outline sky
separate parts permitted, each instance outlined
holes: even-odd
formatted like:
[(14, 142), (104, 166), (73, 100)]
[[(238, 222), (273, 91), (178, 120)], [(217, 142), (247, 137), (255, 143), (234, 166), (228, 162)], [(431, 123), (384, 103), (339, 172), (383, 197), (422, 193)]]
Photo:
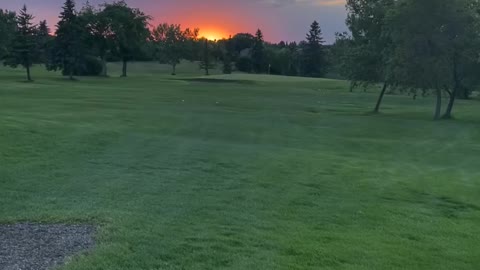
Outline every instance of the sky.
[[(273, 42), (284, 41), (299, 41), (304, 39), (310, 25), (316, 19), (321, 25), (324, 37), (327, 43), (333, 43), (335, 32), (342, 32), (346, 30), (345, 21), (346, 16), (345, 5), (345, 0), (125, 0), (129, 5), (140, 9), (153, 17), (152, 25), (164, 22), (180, 24), (184, 27), (200, 27), (200, 35), (212, 39), (216, 39), (242, 32), (254, 33), (257, 29), (261, 29), (267, 41)], [(58, 17), (59, 12), (64, 0), (0, 0), (0, 9), (19, 10), (25, 2), (31, 14), (32, 12), (37, 20), (46, 19), (53, 30)], [(93, 4), (105, 3), (105, 0), (89, 0)], [(77, 0), (77, 6), (79, 9), (85, 0)]]

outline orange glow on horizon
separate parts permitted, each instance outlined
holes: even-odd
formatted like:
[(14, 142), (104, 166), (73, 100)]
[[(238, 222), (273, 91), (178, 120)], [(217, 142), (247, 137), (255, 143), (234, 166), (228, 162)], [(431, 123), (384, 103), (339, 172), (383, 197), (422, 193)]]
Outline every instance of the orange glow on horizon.
[(157, 15), (158, 13), (153, 10), (151, 12), (155, 18), (150, 22), (154, 25), (161, 23), (169, 23), (180, 24), (183, 29), (188, 28), (192, 29), (199, 28), (199, 38), (203, 37), (209, 40), (219, 40), (228, 38), (238, 33), (255, 31), (258, 27), (253, 20), (241, 20), (248, 11), (243, 11), (243, 8), (236, 9), (234, 13), (229, 1), (223, 1), (213, 10), (209, 5), (201, 4), (192, 14), (191, 5), (175, 5), (176, 11), (168, 13), (168, 16)]
[(222, 30), (209, 28), (204, 29), (200, 28), (200, 31), (199, 36), (202, 37), (206, 38), (206, 39), (214, 41), (215, 40), (219, 40), (230, 37), (229, 36), (229, 34), (225, 33), (227, 32)]

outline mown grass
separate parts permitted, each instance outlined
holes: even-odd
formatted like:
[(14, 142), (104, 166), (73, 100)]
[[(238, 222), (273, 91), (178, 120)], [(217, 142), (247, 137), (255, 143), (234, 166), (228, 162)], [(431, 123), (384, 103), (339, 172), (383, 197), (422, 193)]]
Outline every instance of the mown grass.
[(117, 78), (118, 66), (111, 65), (112, 78), (83, 78), (73, 83), (37, 67), (33, 72), (35, 83), (23, 83), (23, 71), (1, 68), (0, 73), (0, 222), (81, 222), (99, 224), (98, 244), (93, 252), (76, 258), (63, 268), (68, 270), (169, 269), (474, 269), (480, 265), (480, 172), (478, 168), (480, 150), (479, 101), (460, 101), (456, 111), (456, 121), (431, 122), (434, 101), (429, 98), (412, 99), (404, 96), (387, 96), (382, 115), (369, 115), (378, 91), (348, 93), (348, 83), (340, 81), (239, 74), (213, 76), (206, 79), (191, 65), (180, 65), (178, 77), (168, 76), (168, 67), (151, 64), (133, 64), (129, 78)]

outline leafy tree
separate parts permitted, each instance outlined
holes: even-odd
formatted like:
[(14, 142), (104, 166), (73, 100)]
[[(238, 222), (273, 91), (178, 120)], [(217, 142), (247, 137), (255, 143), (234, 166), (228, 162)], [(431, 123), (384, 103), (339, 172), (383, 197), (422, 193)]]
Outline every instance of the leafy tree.
[(205, 38), (200, 41), (203, 43), (203, 48), (201, 54), (202, 54), (200, 62), (200, 69), (204, 70), (205, 71), (205, 75), (210, 75), (209, 70), (214, 68), (215, 67), (215, 63), (212, 58), (212, 43), (211, 45), (209, 41)]
[(10, 46), (15, 35), (17, 25), (16, 18), (16, 13), (11, 11), (5, 10), (0, 9), (0, 61), (8, 54), (8, 47)]
[(164, 23), (159, 25), (154, 29), (152, 34), (153, 38), (156, 43), (158, 47), (158, 53), (157, 58), (162, 62), (164, 61), (172, 66), (172, 75), (176, 75), (176, 66), (180, 63), (182, 59), (186, 58), (187, 52), (187, 40), (188, 38), (185, 31), (182, 31), (181, 26), (176, 24), (168, 24)]
[(258, 29), (255, 35), (254, 43), (253, 45), (251, 55), (252, 53), (252, 59), (253, 69), (255, 73), (260, 73), (265, 72), (265, 48), (262, 30)]
[(150, 17), (138, 9), (129, 7), (124, 0), (105, 4), (102, 16), (105, 16), (102, 18), (108, 18), (108, 30), (111, 34), (112, 40), (112, 52), (118, 55), (121, 59), (123, 64), (122, 71), (122, 77), (127, 77), (127, 67), (128, 61), (132, 60), (136, 53), (141, 50), (142, 46), (150, 36), (150, 32), (148, 28)]
[(66, 0), (62, 8), (62, 11), (60, 15), (60, 20), (57, 25), (57, 29), (55, 35), (54, 47), (47, 67), (50, 70), (54, 70), (61, 69), (65, 75), (68, 75), (71, 80), (74, 80), (73, 76), (79, 65), (79, 59), (82, 54), (82, 47), (81, 38), (84, 30), (79, 23), (76, 10), (75, 9), (75, 2), (72, 0)]
[(27, 80), (32, 82), (31, 76), (30, 69), (34, 62), (35, 57), (37, 56), (36, 37), (36, 28), (32, 22), (34, 16), (28, 13), (26, 5), (25, 4), (16, 17), (17, 23), (17, 27), (11, 50), (5, 62), (5, 64), (15, 68), (19, 65), (23, 66), (26, 70), (27, 74)]
[(265, 44), (265, 53), (266, 63), (268, 63), (269, 70), (269, 74), (284, 75), (291, 76), (297, 74), (298, 62), (298, 54), (296, 46), (296, 43), (289, 43), (281, 42), (278, 44)]
[[(353, 41), (351, 37), (348, 33), (344, 32), (342, 33), (336, 33), (336, 39), (331, 49), (331, 59), (332, 57), (331, 65), (331, 69), (336, 73), (342, 78), (350, 78), (349, 73), (351, 66), (355, 63), (350, 63), (349, 55), (348, 55), (353, 45)], [(351, 86), (350, 91), (353, 91), (353, 88)]]
[(326, 56), (324, 51), (323, 44), (324, 43), (320, 26), (318, 22), (314, 21), (311, 25), (308, 33), (307, 34), (305, 46), (303, 47), (302, 64), (302, 71), (303, 75), (315, 77), (322, 77), (326, 72)]
[(389, 84), (393, 84), (389, 79), (389, 62), (393, 45), (385, 28), (385, 18), (396, 0), (348, 0), (346, 5), (348, 13), (346, 22), (352, 36), (343, 43), (349, 47), (344, 47), (345, 50), (343, 60), (342, 69), (342, 73), (351, 81), (352, 89), (358, 85), (367, 85), (382, 82), (384, 83), (375, 107), (374, 112), (379, 112), (381, 104)]
[(448, 92), (449, 102), (443, 118), (450, 118), (456, 97), (468, 80), (477, 81), (476, 70), (478, 70), (478, 53), (479, 49), (478, 19), (473, 2), (466, 0), (427, 0), (423, 1), (403, 0), (396, 3), (396, 8), (392, 10), (387, 22), (391, 37), (396, 45), (391, 61), (392, 65), (393, 77), (397, 83), (409, 87), (419, 89), (434, 89), (437, 96), (434, 119), (439, 119), (441, 115), (442, 91)]
[(480, 2), (467, 0), (453, 0), (446, 3), (448, 14), (444, 19), (446, 20), (443, 31), (445, 33), (447, 42), (445, 44), (450, 55), (451, 78), (453, 78), (448, 92), (449, 98), (449, 102), (443, 118), (448, 119), (452, 117), (452, 113), (456, 98), (468, 99), (472, 88), (476, 88), (480, 83), (478, 72), (480, 69), (479, 55), (480, 49), (480, 19), (478, 13), (480, 9)]
[(199, 34), (199, 28), (189, 29), (191, 28), (187, 28), (183, 31), (185, 39), (184, 50), (184, 58), (191, 61), (194, 61), (198, 59), (200, 51), (202, 47), (200, 43), (198, 38)]

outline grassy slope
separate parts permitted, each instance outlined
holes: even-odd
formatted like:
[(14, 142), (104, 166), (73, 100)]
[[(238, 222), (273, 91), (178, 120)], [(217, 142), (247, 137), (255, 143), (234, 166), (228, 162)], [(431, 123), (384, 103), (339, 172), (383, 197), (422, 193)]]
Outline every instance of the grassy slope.
[[(432, 100), (392, 96), (386, 97), (384, 114), (376, 116), (366, 114), (376, 97), (374, 93), (348, 93), (346, 83), (340, 81), (242, 75), (220, 76), (220, 81), (182, 80), (182, 74), (174, 81), (144, 65), (133, 65), (130, 78), (90, 79), (68, 82), (51, 73), (35, 69), (36, 83), (23, 83), (21, 71), (0, 69), (0, 222), (36, 221), (49, 222), (93, 222), (102, 224), (96, 250), (90, 255), (77, 258), (64, 269), (430, 269), (471, 269), (480, 265), (480, 173), (478, 166), (480, 128), (478, 124), (480, 109), (478, 102), (459, 102), (456, 121), (431, 122)], [(183, 74), (194, 75), (195, 68), (184, 68)], [(119, 73), (114, 65), (112, 73)]]

